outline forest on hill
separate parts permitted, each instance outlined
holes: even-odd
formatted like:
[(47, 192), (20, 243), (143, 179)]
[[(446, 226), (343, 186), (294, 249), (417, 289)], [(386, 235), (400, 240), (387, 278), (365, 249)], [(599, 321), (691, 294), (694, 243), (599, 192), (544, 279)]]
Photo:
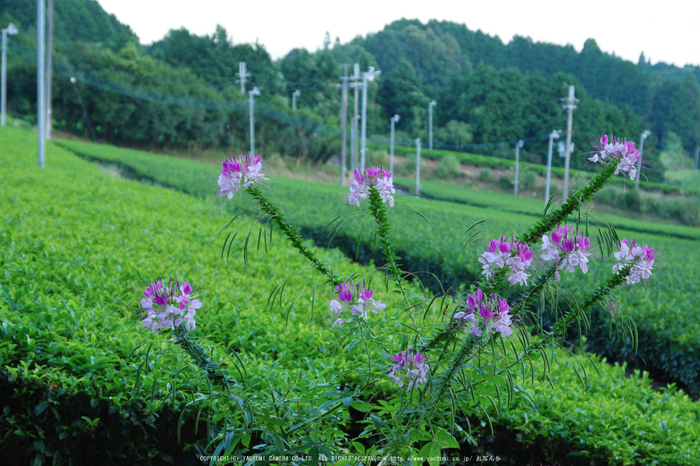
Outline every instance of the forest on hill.
[[(387, 135), (392, 115), (402, 116), (396, 127), (398, 140), (409, 141), (417, 137), (427, 139), (428, 103), (436, 99), (434, 140), (436, 147), (462, 148), (489, 155), (511, 157), (512, 149), (504, 142), (527, 139), (521, 156), (527, 161), (542, 162), (547, 142), (543, 136), (567, 124), (560, 100), (572, 84), (580, 101), (574, 114), (575, 148), (587, 151), (590, 138), (606, 132), (636, 140), (647, 127), (652, 130), (651, 144), (666, 151), (663, 157), (656, 156), (650, 179), (662, 180), (666, 169), (688, 166), (700, 138), (700, 68), (690, 65), (683, 69), (662, 63), (653, 65), (642, 56), (637, 65), (601, 51), (591, 38), (578, 53), (573, 47), (534, 42), (518, 35), (509, 43), (459, 24), (443, 21), (397, 20), (378, 32), (342, 44), (328, 35), (318, 50), (295, 49), (279, 60), (273, 60), (262, 44), (237, 44), (221, 25), (211, 35), (197, 36), (184, 29), (171, 30), (163, 39), (144, 47), (129, 28), (107, 13), (93, 0), (56, 0), (53, 96), (53, 127), (88, 135), (81, 107), (68, 79), (73, 75), (99, 139), (122, 145), (168, 148), (219, 148), (243, 151), (248, 145), (248, 99), (236, 81), (241, 60), (247, 63), (247, 90), (260, 86), (262, 93), (256, 99), (256, 147), (266, 151), (325, 160), (340, 149), (340, 81), (344, 64), (359, 63), (363, 71), (372, 65), (383, 72), (368, 88), (368, 134)], [(10, 113), (31, 120), (36, 116), (36, 3), (30, 0), (0, 0), (0, 24), (17, 23), (21, 34), (12, 37), (8, 49), (8, 103)], [(297, 111), (292, 112), (291, 93), (298, 90)], [(585, 168), (580, 157), (572, 162), (575, 168)]]

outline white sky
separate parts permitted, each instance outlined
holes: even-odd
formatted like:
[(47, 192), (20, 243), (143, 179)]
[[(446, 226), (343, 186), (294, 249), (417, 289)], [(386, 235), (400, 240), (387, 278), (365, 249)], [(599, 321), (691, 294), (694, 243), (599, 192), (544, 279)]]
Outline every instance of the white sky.
[(426, 1), (364, 0), (350, 0), (343, 2), (326, 0), (98, 0), (104, 9), (132, 28), (143, 44), (149, 44), (162, 38), (169, 30), (184, 27), (196, 35), (212, 34), (218, 22), (225, 27), (236, 43), (262, 43), (275, 60), (294, 48), (304, 47), (311, 51), (321, 47), (326, 30), (334, 41), (337, 35), (344, 44), (356, 36), (379, 31), (387, 24), (400, 18), (419, 19), (424, 23), (431, 19), (447, 20), (466, 25), (472, 31), (480, 30), (490, 35), (498, 35), (505, 44), (515, 35), (531, 37), (534, 41), (573, 45), (578, 52), (587, 38), (594, 38), (601, 49), (636, 63), (641, 52), (654, 63), (662, 61), (680, 66), (687, 64), (700, 65), (700, 0), (586, 0), (575, 2), (564, 0), (430, 0)]

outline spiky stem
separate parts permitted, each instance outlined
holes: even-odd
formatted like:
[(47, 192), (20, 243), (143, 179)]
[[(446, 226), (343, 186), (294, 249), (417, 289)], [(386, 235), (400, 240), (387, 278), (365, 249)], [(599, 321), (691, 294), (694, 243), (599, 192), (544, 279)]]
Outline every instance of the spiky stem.
[[(607, 282), (603, 284), (588, 297), (581, 307), (582, 312), (585, 312), (612, 292), (616, 288), (623, 285), (630, 274), (632, 269), (632, 265), (628, 265), (624, 269), (608, 278)], [(576, 318), (576, 314), (571, 310), (569, 313), (557, 322), (552, 333), (553, 338), (558, 339), (563, 338), (564, 334)]]
[(470, 335), (466, 341), (461, 346), (454, 358), (447, 371), (442, 378), (442, 382), (435, 398), (434, 399), (439, 400), (443, 395), (455, 373), (462, 365), (467, 358), (471, 356), (474, 348), (475, 348), (477, 339), (475, 336)]
[(617, 163), (608, 163), (599, 174), (595, 176), (587, 186), (571, 194), (560, 208), (550, 213), (523, 234), (520, 240), (528, 245), (541, 238), (547, 232), (557, 225), (563, 222), (576, 210), (583, 204), (591, 200), (596, 193), (605, 186), (608, 179), (615, 173)]
[(337, 287), (340, 283), (339, 277), (333, 273), (322, 261), (316, 258), (312, 251), (307, 248), (303, 243), (303, 239), (299, 233), (297, 227), (287, 219), (286, 214), (270, 202), (264, 194), (261, 188), (257, 184), (252, 184), (245, 190), (257, 201), (258, 205), (263, 212), (273, 219), (295, 248), (305, 257), (309, 260), (312, 266), (322, 274), (326, 276), (329, 283), (332, 287)]
[(398, 265), (400, 258), (395, 253), (390, 239), (391, 227), (388, 216), (386, 207), (381, 198), (379, 193), (374, 185), (370, 185), (369, 192), (369, 208), (377, 223), (377, 231), (383, 251), (387, 261), (386, 266), (390, 276), (392, 277), (399, 287), (406, 303), (407, 308), (410, 308), (410, 303), (406, 291), (404, 273)]
[(236, 382), (229, 377), (220, 369), (218, 365), (211, 361), (207, 356), (206, 352), (194, 339), (190, 337), (182, 330), (178, 328), (175, 333), (175, 342), (187, 353), (188, 353), (196, 365), (205, 372), (205, 377), (215, 383), (216, 383), (226, 390), (236, 385)]
[(528, 304), (536, 297), (536, 295), (542, 291), (546, 285), (556, 273), (558, 267), (562, 260), (560, 260), (550, 266), (544, 274), (540, 276), (535, 284), (529, 289), (527, 293), (520, 298), (511, 308), (513, 311), (513, 315), (517, 314), (518, 312), (523, 311)]

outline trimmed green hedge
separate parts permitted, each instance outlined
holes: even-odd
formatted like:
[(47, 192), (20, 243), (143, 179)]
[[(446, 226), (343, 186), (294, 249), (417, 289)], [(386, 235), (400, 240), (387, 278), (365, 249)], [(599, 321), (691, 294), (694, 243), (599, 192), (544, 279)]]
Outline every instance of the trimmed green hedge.
[[(2, 171), (0, 175), (0, 198), (6, 202), (0, 220), (0, 382), (6, 395), (0, 408), (0, 457), (17, 459), (19, 464), (48, 458), (76, 459), (76, 464), (94, 464), (88, 451), (100, 451), (105, 464), (182, 462), (185, 458), (196, 461), (194, 445), (204, 450), (208, 416), (221, 429), (223, 412), (228, 412), (228, 422), (240, 422), (241, 413), (230, 400), (225, 407), (217, 397), (209, 406), (208, 389), (197, 367), (164, 335), (153, 335), (139, 324), (137, 311), (145, 282), (171, 274), (187, 278), (204, 291), (196, 335), (213, 353), (213, 361), (227, 365), (230, 376), (242, 384), (240, 369), (246, 373), (245, 386), (238, 394), (254, 406), (269, 404), (270, 388), (285, 389), (303, 367), (314, 376), (300, 401), (302, 415), (315, 407), (339, 372), (354, 370), (361, 347), (333, 359), (337, 337), (324, 326), (327, 308), (318, 303), (314, 315), (309, 316), (313, 284), (306, 274), (306, 263), (277, 237), (245, 267), (239, 241), (227, 261), (220, 258), (222, 220), (218, 207), (172, 191), (115, 178), (49, 143), (46, 170), (36, 169), (31, 132), (0, 132)], [(319, 253), (349, 274), (357, 273), (371, 280), (374, 271), (361, 268), (334, 251)], [(287, 279), (287, 287), (277, 306), (267, 304), (271, 284), (280, 284)], [(184, 411), (182, 434), (178, 443), (178, 417)], [(195, 419), (199, 417), (199, 434), (195, 435)], [(286, 363), (276, 368), (277, 358)]]
[[(421, 150), (421, 158), (436, 160), (449, 156), (456, 157), (463, 165), (502, 170), (514, 168), (515, 164), (514, 160), (463, 152), (435, 149), (431, 150), (424, 147)], [(659, 192), (664, 194), (685, 195), (700, 195), (700, 190), (690, 186), (684, 187), (640, 180), (640, 188), (646, 191)], [(528, 169), (542, 176), (546, 176), (547, 166), (543, 165), (520, 161), (519, 166), (521, 170)], [(394, 153), (397, 155), (415, 158), (416, 152), (415, 147), (395, 146)], [(570, 175), (582, 178), (589, 178), (597, 171), (587, 171), (570, 169)], [(383, 150), (388, 152), (390, 148), (389, 144), (367, 143), (368, 148), (375, 150)], [(552, 175), (559, 178), (564, 178), (564, 168), (553, 166), (551, 170)], [(620, 177), (611, 179), (611, 185), (622, 187), (626, 182)]]
[[(545, 204), (540, 200), (534, 200), (499, 192), (486, 191), (434, 181), (421, 181), (421, 195), (431, 199), (475, 206), (522, 214), (531, 215), (538, 218), (542, 216)], [(700, 239), (700, 228), (690, 226), (656, 223), (615, 215), (605, 214), (606, 221), (617, 228), (642, 233), (649, 233), (666, 237), (670, 236), (678, 238), (696, 240)], [(415, 186), (408, 183), (399, 183), (413, 192)]]

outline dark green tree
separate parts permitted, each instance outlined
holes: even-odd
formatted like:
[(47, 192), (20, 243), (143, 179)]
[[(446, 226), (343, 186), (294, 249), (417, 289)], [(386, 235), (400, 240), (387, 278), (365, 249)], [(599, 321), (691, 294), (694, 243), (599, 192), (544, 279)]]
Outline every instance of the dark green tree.
[(393, 70), (380, 77), (379, 84), (379, 90), (378, 101), (383, 110), (382, 118), (388, 120), (395, 114), (400, 115), (401, 119), (398, 123), (397, 128), (413, 128), (415, 123), (414, 107), (418, 115), (422, 115), (422, 109), (427, 108), (430, 99), (423, 92), (421, 83), (413, 67), (408, 60), (403, 59)]

